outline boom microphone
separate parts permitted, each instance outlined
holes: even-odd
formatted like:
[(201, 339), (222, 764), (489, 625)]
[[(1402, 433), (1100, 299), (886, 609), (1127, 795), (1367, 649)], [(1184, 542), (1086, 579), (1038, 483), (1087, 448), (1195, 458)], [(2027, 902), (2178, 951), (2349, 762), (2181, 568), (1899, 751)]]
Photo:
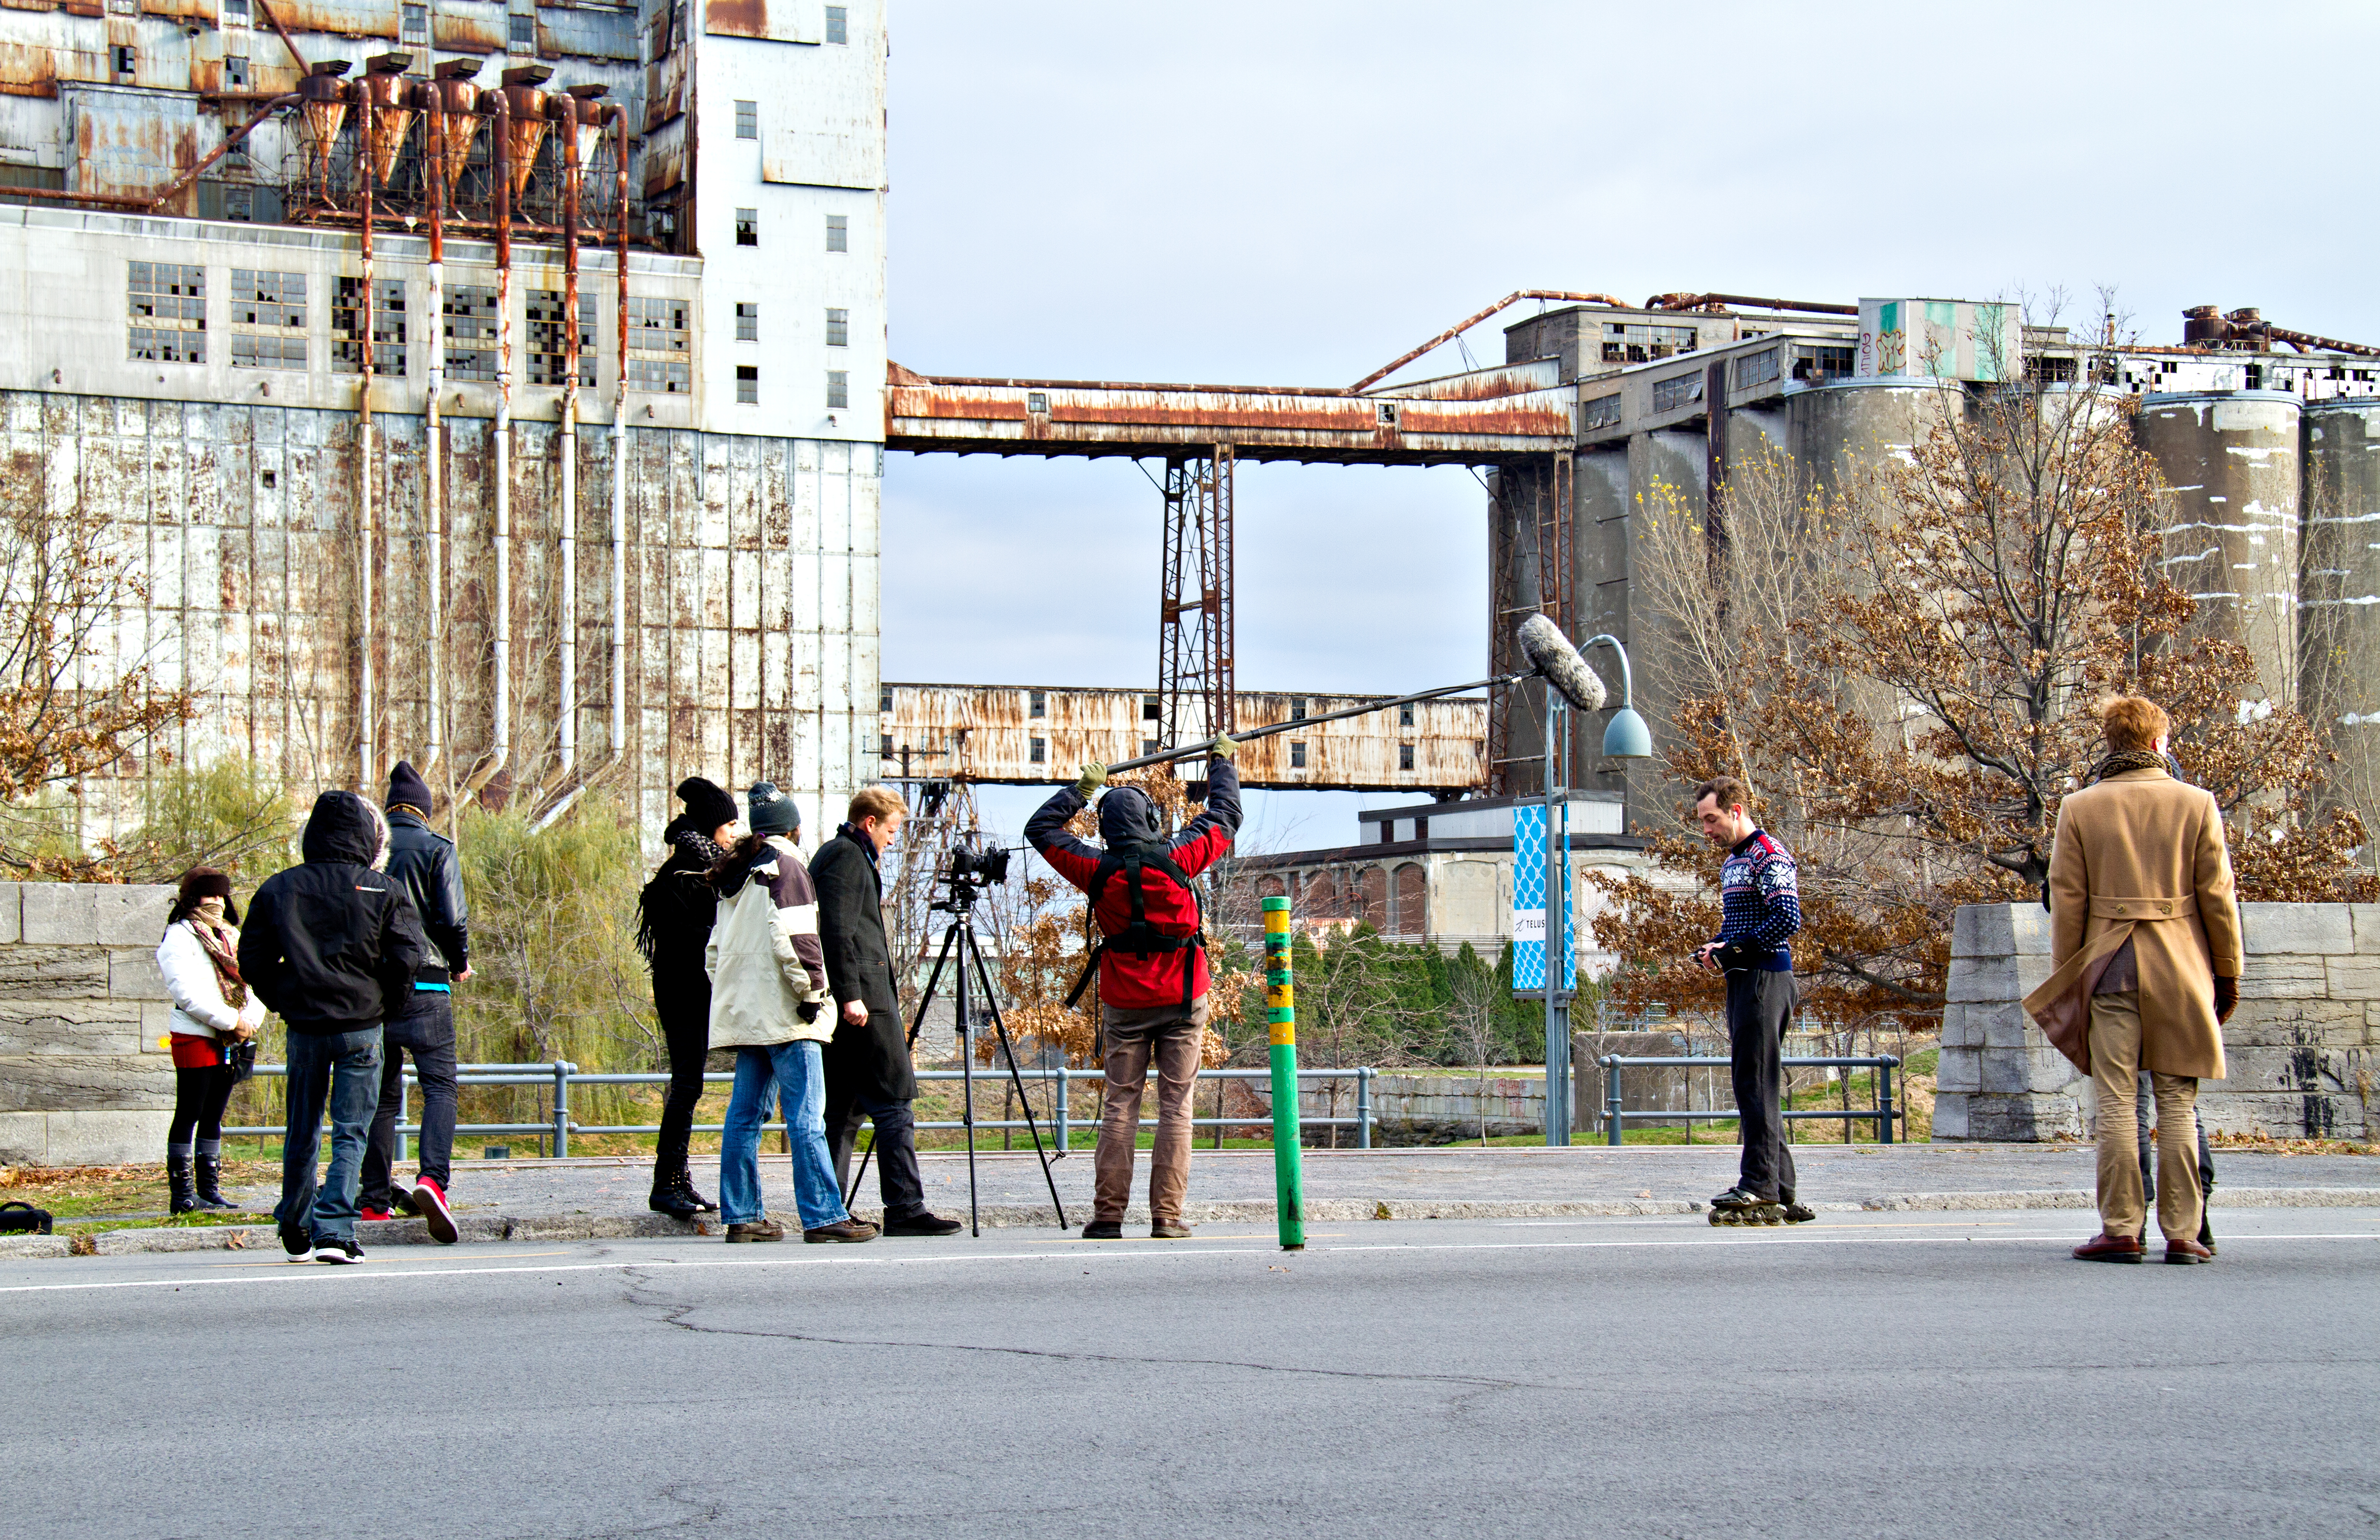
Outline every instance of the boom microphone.
[[(1606, 688), (1573, 644), (1544, 614), (1533, 614), (1518, 629), (1518, 643), (1530, 668), (1489, 678), (1387, 699), (1376, 700), (1329, 713), (1252, 728), (1232, 735), (1238, 744), (1290, 731), (1302, 731), (1313, 725), (1485, 687), (1507, 685), (1540, 674), (1574, 708), (1586, 713), (1600, 710), (1606, 702)], [(1214, 742), (1210, 739), (1115, 762), (1107, 767), (1111, 773), (1206, 753)]]
[(1585, 661), (1582, 655), (1554, 623), (1541, 613), (1529, 616), (1518, 628), (1518, 644), (1536, 673), (1544, 676), (1573, 708), (1584, 712), (1595, 712), (1604, 708), (1607, 691), (1600, 678)]

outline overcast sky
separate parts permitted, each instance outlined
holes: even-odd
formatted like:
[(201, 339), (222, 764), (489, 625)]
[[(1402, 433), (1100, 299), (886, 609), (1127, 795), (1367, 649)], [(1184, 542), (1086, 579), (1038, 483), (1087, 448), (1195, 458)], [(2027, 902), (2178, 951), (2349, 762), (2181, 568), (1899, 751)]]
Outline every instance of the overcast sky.
[[(1729, 292), (1814, 299), (2078, 296), (2067, 318), (2096, 317), (2094, 289), (2111, 285), (2144, 342), (2176, 343), (2185, 305), (2253, 306), (2292, 329), (2380, 343), (2371, 158), (2358, 128), (2380, 22), (2374, 5), (1628, 5), (1200, 0), (1196, 5), (892, 0), (890, 304), (892, 357), (924, 372), (1342, 386), (1513, 289)], [(884, 676), (893, 680), (1145, 686), (1155, 682), (1160, 499), (1132, 463), (890, 456), (883, 527)], [(1466, 470), (1246, 466), (1237, 475), (1239, 676), (1245, 688), (1406, 691), (1477, 676), (1487, 657), (1484, 490)], [(1258, 843), (1276, 848), (1351, 842), (1355, 797), (1303, 794), (1264, 798)], [(1013, 833), (1038, 794), (994, 794), (992, 814)], [(1466, 339), (1479, 362), (1500, 360), (1505, 316)], [(1445, 373), (1466, 361), (1451, 347), (1409, 372)]]

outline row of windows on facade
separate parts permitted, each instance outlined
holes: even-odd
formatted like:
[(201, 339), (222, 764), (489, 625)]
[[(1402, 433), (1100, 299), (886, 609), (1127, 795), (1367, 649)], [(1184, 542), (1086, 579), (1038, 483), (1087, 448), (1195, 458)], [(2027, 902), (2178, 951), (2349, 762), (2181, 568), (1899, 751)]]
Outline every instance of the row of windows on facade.
[[(205, 269), (193, 265), (134, 261), (128, 272), (129, 358), (136, 361), (203, 363), (206, 325)], [(231, 278), (231, 361), (236, 367), (308, 368), (307, 274), (234, 268)], [(676, 297), (629, 297), (630, 386), (672, 394), (691, 391), (689, 302)], [(456, 285), (442, 290), (443, 367), (450, 380), (496, 380), (500, 333), (494, 288)], [(528, 383), (556, 385), (566, 382), (568, 364), (564, 296), (558, 291), (530, 290), (526, 307)], [(409, 371), (410, 340), (406, 281), (382, 280), (370, 321), (373, 374), (401, 377)], [(333, 371), (357, 373), (362, 369), (362, 280), (338, 278), (331, 313)], [(599, 295), (580, 295), (578, 356), (581, 386), (599, 383)], [(848, 346), (849, 310), (837, 308), (825, 310), (829, 346)], [(746, 301), (736, 306), (737, 338), (758, 341), (759, 306)], [(830, 407), (848, 405), (848, 371), (828, 371)], [(757, 399), (757, 370), (739, 370), (739, 399)]]
[[(647, 31), (646, 64), (657, 63), (684, 42), (686, 33), (686, 5), (679, 3), (665, 6)], [(834, 45), (847, 44), (849, 41), (848, 7), (829, 6), (824, 8), (824, 42)]]
[[(738, 207), (735, 211), (735, 241), (739, 247), (758, 247), (759, 243), (759, 211), (756, 208)], [(848, 215), (830, 214), (825, 216), (825, 250), (832, 253), (844, 253), (849, 250)]]

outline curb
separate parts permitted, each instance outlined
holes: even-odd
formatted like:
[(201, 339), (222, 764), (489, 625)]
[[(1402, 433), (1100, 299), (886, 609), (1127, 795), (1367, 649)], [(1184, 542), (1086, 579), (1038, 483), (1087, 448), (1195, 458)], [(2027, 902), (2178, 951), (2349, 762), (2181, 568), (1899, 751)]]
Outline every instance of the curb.
[[(1439, 1201), (1402, 1199), (1321, 1199), (1305, 1206), (1309, 1222), (1641, 1217), (1703, 1213), (1708, 1206), (1701, 1200)], [(577, 1213), (520, 1217), (457, 1215), (461, 1243), (703, 1238), (722, 1233), (717, 1220), (681, 1221), (658, 1214), (603, 1216)], [(2096, 1207), (2092, 1193), (2069, 1189), (1920, 1193), (1813, 1205), (1820, 1212), (2089, 1210)], [(272, 1224), (107, 1231), (91, 1234), (89, 1255), (116, 1255), (242, 1249), (280, 1255), (277, 1231)], [(2262, 1188), (2217, 1186), (2209, 1206), (2225, 1209), (2380, 1207), (2380, 1188)], [(1184, 1219), (1192, 1223), (1270, 1223), (1278, 1212), (1272, 1199), (1185, 1204)], [(358, 1241), (370, 1247), (431, 1244), (423, 1220), (406, 1219), (358, 1223)], [(1051, 1206), (995, 1205), (979, 1210), (984, 1229), (1056, 1228), (1057, 1217)], [(0, 1260), (69, 1256), (75, 1237), (0, 1238)], [(1135, 1207), (1124, 1216), (1127, 1224), (1148, 1223), (1147, 1208)]]

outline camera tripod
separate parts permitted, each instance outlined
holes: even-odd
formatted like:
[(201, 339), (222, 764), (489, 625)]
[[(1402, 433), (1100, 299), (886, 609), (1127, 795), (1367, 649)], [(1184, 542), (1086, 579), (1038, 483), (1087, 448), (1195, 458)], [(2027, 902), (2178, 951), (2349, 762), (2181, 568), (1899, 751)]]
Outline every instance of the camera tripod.
[[(953, 1007), (963, 1085), (963, 1119), (966, 1133), (971, 1234), (980, 1235), (973, 1080), (974, 1055), (970, 1041), (970, 972), (978, 984), (1012, 1082), (1024, 1112), (1062, 1230), (1069, 1228), (1050, 1169), (1050, 1157), (1043, 1145), (981, 952), (972, 926), (972, 910), (980, 890), (961, 874), (951, 877), (951, 897), (930, 907), (953, 915), (908, 1033), (907, 1045), (913, 1049), (946, 967), (957, 954)], [(856, 1194), (872, 1155), (875, 1139), (872, 1126), (869, 1142), (844, 1199), (846, 1208)]]

